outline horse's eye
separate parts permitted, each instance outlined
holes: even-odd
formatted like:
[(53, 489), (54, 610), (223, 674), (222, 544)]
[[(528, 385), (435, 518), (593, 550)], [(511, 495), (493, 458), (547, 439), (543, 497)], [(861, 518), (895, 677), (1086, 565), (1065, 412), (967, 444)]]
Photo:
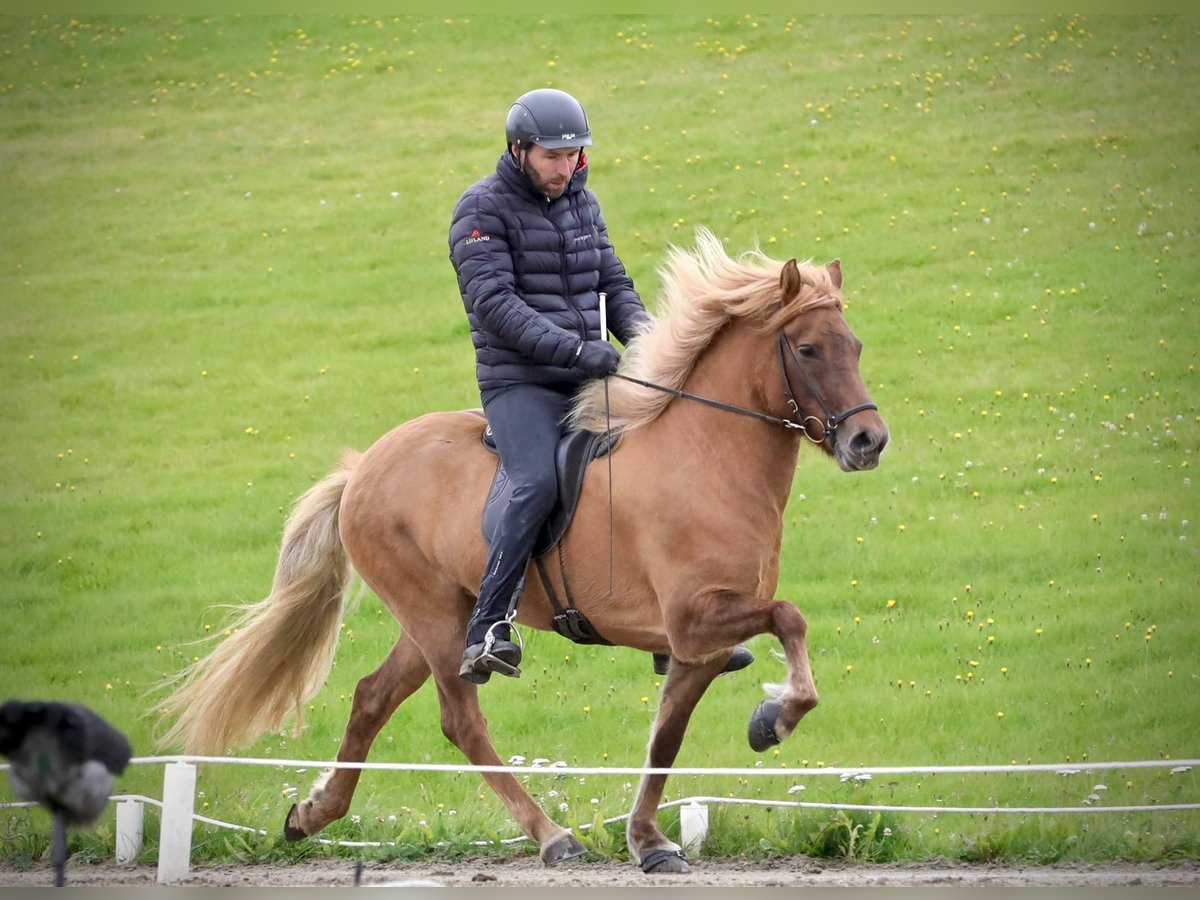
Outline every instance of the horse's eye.
[(797, 351), (801, 357), (808, 359), (816, 357), (817, 353), (816, 348), (811, 344), (806, 343), (798, 346)]

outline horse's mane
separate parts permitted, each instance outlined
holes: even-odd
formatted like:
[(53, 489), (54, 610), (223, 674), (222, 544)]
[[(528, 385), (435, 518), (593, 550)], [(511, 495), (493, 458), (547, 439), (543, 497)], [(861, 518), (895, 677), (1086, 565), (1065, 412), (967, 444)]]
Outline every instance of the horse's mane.
[[(745, 318), (766, 330), (776, 330), (804, 311), (823, 306), (841, 306), (840, 294), (826, 268), (805, 262), (799, 268), (803, 288), (787, 306), (780, 306), (780, 277), (784, 262), (769, 258), (758, 247), (734, 259), (727, 255), (721, 241), (708, 229), (698, 229), (694, 251), (671, 247), (665, 265), (658, 270), (663, 283), (657, 316), (627, 345), (618, 373), (673, 389), (681, 389), (694, 364), (716, 334), (733, 317)], [(654, 421), (672, 398), (671, 394), (618, 378), (608, 378), (607, 407), (603, 380), (585, 383), (575, 400), (568, 420), (573, 427), (594, 431), (628, 432)]]

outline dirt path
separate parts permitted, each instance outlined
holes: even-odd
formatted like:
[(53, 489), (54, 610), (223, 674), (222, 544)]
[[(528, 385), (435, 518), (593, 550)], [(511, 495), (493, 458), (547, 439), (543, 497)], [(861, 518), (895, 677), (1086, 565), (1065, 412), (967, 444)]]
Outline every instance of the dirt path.
[[(857, 864), (800, 857), (759, 861), (697, 860), (690, 875), (646, 876), (629, 863), (579, 861), (547, 869), (534, 857), (505, 860), (481, 859), (406, 865), (366, 863), (361, 875), (362, 886), (495, 887), (639, 887), (662, 886), (723, 887), (910, 887), (933, 886), (984, 887), (1142, 887), (1200, 885), (1200, 864), (1194, 861), (1171, 865), (1110, 863), (1093, 865), (1023, 866), (968, 864), (942, 860), (910, 865)], [(183, 885), (236, 887), (351, 887), (354, 883), (355, 863), (335, 860), (282, 866), (254, 865), (220, 865), (195, 868)], [(67, 864), (67, 886), (151, 886), (157, 881), (154, 866), (120, 867), (110, 863), (101, 865)], [(53, 873), (46, 865), (27, 870), (0, 867), (0, 886), (45, 886), (53, 884)]]

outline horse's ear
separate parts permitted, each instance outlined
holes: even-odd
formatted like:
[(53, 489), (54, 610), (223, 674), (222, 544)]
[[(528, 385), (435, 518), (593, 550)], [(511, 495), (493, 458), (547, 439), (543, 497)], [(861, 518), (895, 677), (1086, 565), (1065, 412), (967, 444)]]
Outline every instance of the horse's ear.
[(840, 263), (840, 259), (835, 259), (826, 266), (835, 288), (841, 290), (843, 278)]
[(780, 275), (781, 303), (786, 305), (798, 294), (802, 286), (802, 280), (796, 259), (794, 258), (784, 264)]

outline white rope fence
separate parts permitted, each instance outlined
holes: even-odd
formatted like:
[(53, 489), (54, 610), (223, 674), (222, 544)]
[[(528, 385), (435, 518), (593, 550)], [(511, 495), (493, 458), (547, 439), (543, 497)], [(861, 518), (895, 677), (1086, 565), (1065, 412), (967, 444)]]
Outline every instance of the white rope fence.
[[(866, 781), (877, 775), (1000, 774), (1044, 771), (1068, 777), (1089, 771), (1171, 768), (1172, 774), (1182, 774), (1200, 765), (1200, 759), (1042, 764), (788, 768), (607, 767), (573, 766), (560, 762), (548, 764), (475, 766), (458, 764), (354, 762), (176, 755), (132, 758), (130, 765), (164, 765), (163, 800), (139, 795), (115, 795), (109, 799), (117, 803), (116, 862), (134, 862), (142, 847), (144, 803), (161, 809), (158, 883), (180, 882), (189, 872), (193, 824), (198, 822), (232, 830), (268, 835), (269, 831), (203, 816), (195, 812), (196, 764), (251, 765), (301, 769), (350, 769), (445, 773), (490, 772), (561, 777), (569, 775), (644, 775), (748, 777), (837, 777), (843, 781)], [(1200, 803), (1171, 803), (1136, 805), (1102, 805), (1084, 801), (1085, 805), (1060, 807), (903, 805), (696, 796), (660, 803), (659, 810), (680, 807), (681, 842), (694, 850), (700, 846), (707, 832), (709, 805), (739, 805), (775, 808), (832, 809), (869, 812), (995, 814), (1061, 814), (1183, 811), (1200, 809)], [(312, 837), (318, 843), (346, 848), (391, 846), (384, 841), (339, 841)], [(0, 808), (32, 807), (35, 803), (0, 803)], [(529, 840), (523, 835), (499, 841), (506, 845)], [(629, 813), (603, 820), (605, 825), (626, 820)], [(479, 841), (478, 846), (492, 845), (490, 841)]]
[(482, 766), (459, 764), (321, 761), (218, 756), (169, 755), (132, 758), (131, 764), (187, 763), (274, 766), (289, 768), (347, 769), (463, 773), (508, 772), (516, 774), (625, 775), (770, 776), (855, 776), (859, 775), (1048, 772), (1066, 775), (1090, 771), (1119, 769), (1174, 768), (1182, 772), (1200, 765), (1200, 759), (1111, 762), (1086, 762), (1063, 764), (999, 764), (977, 765), (788, 768), (652, 767), (629, 766), (585, 767), (554, 763), (548, 766), (530, 765), (490, 765)]

